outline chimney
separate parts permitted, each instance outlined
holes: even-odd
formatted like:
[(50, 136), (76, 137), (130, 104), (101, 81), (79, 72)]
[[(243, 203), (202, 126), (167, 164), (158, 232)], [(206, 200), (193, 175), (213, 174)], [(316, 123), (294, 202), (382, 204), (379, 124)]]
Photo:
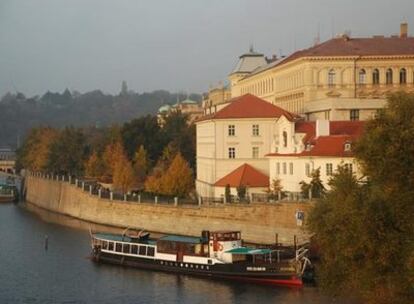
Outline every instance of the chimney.
[(330, 125), (329, 120), (316, 120), (316, 126), (315, 124), (316, 137), (323, 136), (329, 136), (330, 134)]
[(400, 24), (400, 38), (407, 38), (408, 36), (408, 24), (405, 22)]

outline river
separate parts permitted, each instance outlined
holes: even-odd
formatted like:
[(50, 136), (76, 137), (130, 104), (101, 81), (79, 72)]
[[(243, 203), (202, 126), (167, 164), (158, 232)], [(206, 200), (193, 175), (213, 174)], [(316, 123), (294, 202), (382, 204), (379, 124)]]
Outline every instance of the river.
[[(200, 278), (188, 276), (125, 268), (117, 266), (96, 264), (89, 259), (90, 248), (88, 228), (91, 224), (42, 210), (28, 204), (0, 204), (0, 303), (29, 303), (34, 304), (63, 303), (67, 304), (78, 303), (215, 303), (284, 303), (288, 304), (301, 303), (349, 303), (322, 296), (315, 287), (306, 287), (299, 289), (256, 285)], [(44, 249), (46, 235), (48, 239), (48, 250)], [(108, 229), (110, 228), (92, 226), (93, 229)]]

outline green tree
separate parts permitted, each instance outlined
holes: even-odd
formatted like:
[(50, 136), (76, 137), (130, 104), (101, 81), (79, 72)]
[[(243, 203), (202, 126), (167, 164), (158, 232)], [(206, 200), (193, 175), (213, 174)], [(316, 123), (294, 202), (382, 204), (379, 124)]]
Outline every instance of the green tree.
[(47, 167), (48, 171), (63, 174), (77, 175), (79, 176), (83, 174), (85, 161), (88, 153), (88, 149), (84, 135), (80, 129), (76, 129), (72, 127), (67, 127), (61, 131), (57, 137), (50, 146)]
[(270, 199), (278, 199), (279, 195), (279, 193), (281, 193), (283, 189), (283, 187), (281, 184), (281, 180), (279, 179), (273, 179), (266, 192), (269, 196)]
[(244, 185), (239, 185), (236, 190), (237, 190), (237, 194), (239, 199), (242, 200), (244, 200), (246, 197), (246, 186)]
[(354, 149), (366, 178), (359, 181), (344, 168), (340, 168), (330, 182), (331, 189), (315, 206), (310, 215), (309, 228), (314, 233), (322, 254), (322, 265), (319, 275), (323, 286), (332, 293), (343, 294), (351, 293), (360, 297), (367, 303), (413, 303), (414, 299), (414, 129), (414, 96), (400, 93), (390, 97), (387, 107), (378, 113), (377, 117), (367, 123), (365, 131)]
[(311, 181), (308, 183), (304, 182), (306, 181), (301, 181), (300, 183), (302, 194), (305, 198), (309, 198), (309, 192), (311, 192), (312, 196), (312, 198), (319, 198), (324, 194), (326, 189), (325, 188), (321, 180), (320, 175), (320, 168), (317, 169), (312, 171), (311, 176)]
[(225, 191), (225, 195), (224, 193), (226, 201), (228, 203), (232, 202), (231, 201), (231, 189), (229, 184), (226, 184)]

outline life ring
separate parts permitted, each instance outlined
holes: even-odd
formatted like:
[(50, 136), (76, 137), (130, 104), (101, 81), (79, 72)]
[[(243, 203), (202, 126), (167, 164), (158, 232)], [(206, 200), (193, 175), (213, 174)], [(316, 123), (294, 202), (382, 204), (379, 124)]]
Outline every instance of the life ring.
[(223, 245), (222, 244), (218, 244), (218, 251), (222, 251), (223, 249)]

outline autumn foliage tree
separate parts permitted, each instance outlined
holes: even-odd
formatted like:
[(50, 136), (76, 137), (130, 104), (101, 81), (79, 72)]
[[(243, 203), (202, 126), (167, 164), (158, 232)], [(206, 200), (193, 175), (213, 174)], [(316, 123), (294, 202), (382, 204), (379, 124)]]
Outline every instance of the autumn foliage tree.
[(102, 159), (95, 150), (91, 155), (87, 161), (85, 165), (85, 176), (88, 177), (99, 179), (101, 179), (105, 172), (105, 165), (102, 160)]
[(128, 159), (125, 153), (118, 155), (115, 161), (113, 171), (113, 189), (123, 192), (121, 193), (126, 193), (131, 190), (133, 185), (134, 185), (135, 179), (134, 171), (131, 163)]
[(145, 190), (149, 192), (171, 196), (183, 197), (187, 196), (193, 187), (193, 178), (191, 169), (189, 165), (181, 155), (180, 153), (177, 153), (173, 159), (170, 165), (164, 174), (158, 175), (153, 175), (149, 176), (145, 183)]
[(149, 161), (148, 157), (147, 152), (144, 147), (144, 146), (141, 145), (135, 154), (134, 158), (134, 162), (133, 166), (136, 179), (136, 183), (137, 189), (142, 190), (144, 187), (144, 183), (147, 177), (148, 172), (149, 168)]
[(191, 190), (193, 186), (193, 178), (191, 169), (189, 165), (186, 161), (181, 155), (181, 153), (177, 153), (172, 162), (166, 173), (162, 177), (161, 189), (163, 192), (163, 194), (180, 197), (186, 197)]
[(52, 144), (58, 136), (58, 131), (54, 129), (50, 128), (36, 128), (32, 129), (23, 145), (18, 152), (18, 167), (25, 168), (34, 171), (42, 171), (46, 170), (48, 162), (50, 152), (50, 148)]

